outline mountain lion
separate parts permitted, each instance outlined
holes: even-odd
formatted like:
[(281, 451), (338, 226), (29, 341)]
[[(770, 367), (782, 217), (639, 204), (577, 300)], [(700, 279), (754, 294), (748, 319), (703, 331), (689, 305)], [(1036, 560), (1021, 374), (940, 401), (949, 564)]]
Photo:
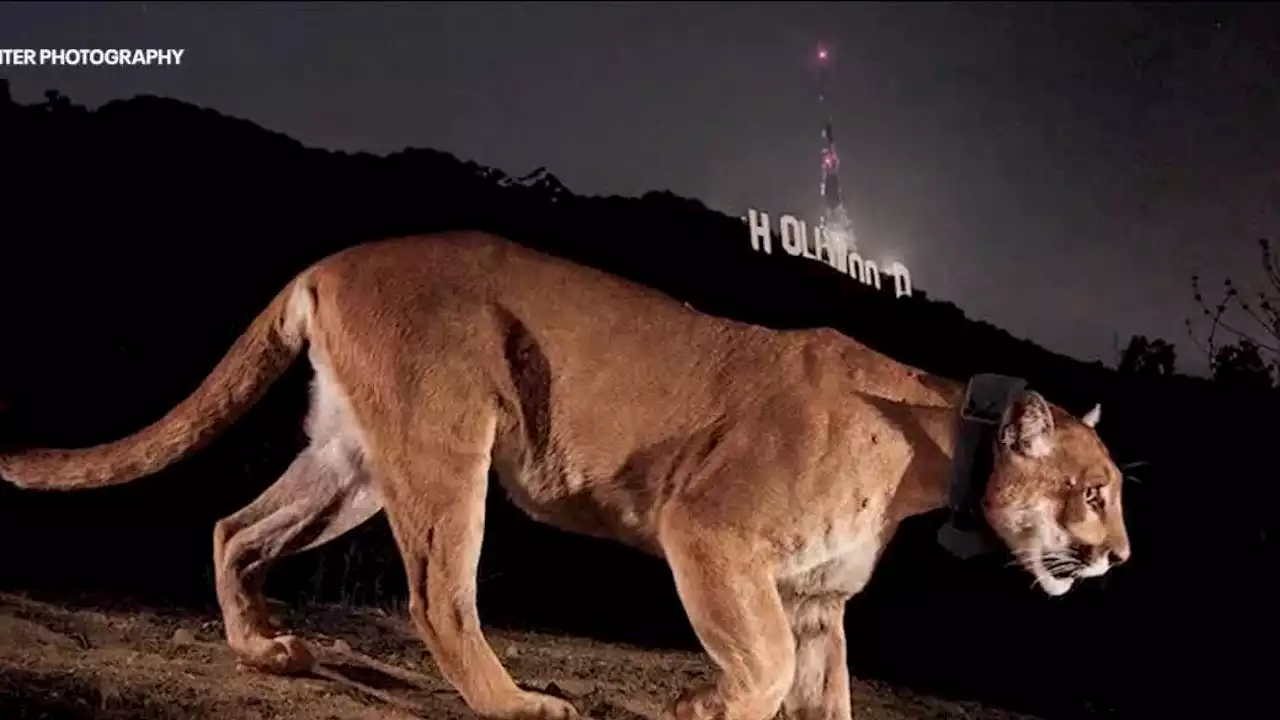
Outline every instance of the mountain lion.
[[(285, 287), (189, 398), (153, 424), (124, 439), (83, 450), (32, 449), (0, 456), (0, 476), (22, 488), (65, 490), (114, 486), (157, 471), (212, 440), (254, 402), (306, 347), (315, 375), (307, 429), (311, 442), (281, 477), (251, 504), (216, 524), (213, 541), (217, 592), (230, 645), (246, 663), (274, 673), (304, 672), (315, 662), (305, 642), (270, 628), (261, 588), (267, 567), (278, 558), (326, 543), (385, 509), (405, 565), (410, 590), (409, 615), (443, 674), (476, 713), (493, 718), (573, 718), (571, 703), (518, 688), (482, 635), (475, 599), (488, 473), (492, 467), (515, 504), (534, 518), (565, 530), (617, 540), (667, 560), (693, 629), (720, 672), (714, 685), (681, 694), (671, 709), (681, 719), (765, 720), (782, 708), (791, 717), (847, 720), (851, 715), (843, 617), (844, 603), (865, 586), (885, 545), (904, 518), (946, 506), (953, 437), (964, 386), (905, 366), (831, 330), (778, 331), (702, 314), (654, 290), (481, 233), (461, 232), (376, 242), (347, 249), (313, 265)], [(1079, 579), (1103, 574), (1130, 555), (1121, 505), (1121, 475), (1094, 430), (1098, 408), (1079, 419), (1026, 390), (1004, 416), (983, 506), (987, 522), (1047, 594), (1062, 595)]]

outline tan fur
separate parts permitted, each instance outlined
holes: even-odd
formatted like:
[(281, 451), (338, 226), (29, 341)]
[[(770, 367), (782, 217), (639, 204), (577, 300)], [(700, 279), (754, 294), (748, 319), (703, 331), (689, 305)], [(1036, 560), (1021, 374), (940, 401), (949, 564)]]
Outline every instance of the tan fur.
[[(316, 264), (283, 290), (192, 396), (155, 424), (124, 440), (87, 450), (28, 452), (0, 457), (0, 475), (23, 488), (74, 489), (119, 483), (160, 469), (211, 438), (249, 405), (307, 342), (315, 376), (308, 447), (255, 503), (218, 523), (213, 537), (217, 586), (230, 644), (249, 664), (275, 672), (301, 672), (313, 664), (305, 643), (270, 628), (260, 592), (265, 568), (277, 558), (325, 543), (385, 508), (404, 560), (410, 591), (409, 613), (443, 674), (477, 713), (494, 718), (565, 718), (577, 715), (568, 702), (518, 689), (482, 636), (475, 600), (488, 471), (493, 468), (515, 503), (537, 519), (571, 531), (613, 538), (666, 559), (694, 629), (721, 673), (715, 685), (682, 695), (673, 708), (675, 717), (764, 720), (782, 708), (789, 717), (848, 720), (850, 712), (843, 605), (867, 583), (882, 550), (903, 518), (945, 505), (952, 438), (963, 385), (907, 367), (830, 330), (776, 331), (705, 315), (652, 290), (482, 234), (457, 233), (360, 245)], [(1065, 592), (1073, 578), (1100, 574), (1129, 554), (1120, 502), (1120, 475), (1092, 428), (1029, 392), (1014, 406), (1003, 428), (987, 497), (987, 517), (1047, 593)]]

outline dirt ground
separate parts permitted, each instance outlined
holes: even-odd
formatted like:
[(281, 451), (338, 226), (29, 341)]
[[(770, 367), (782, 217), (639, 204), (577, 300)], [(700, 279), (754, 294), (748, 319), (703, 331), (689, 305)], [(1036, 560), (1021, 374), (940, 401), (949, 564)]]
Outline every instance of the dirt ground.
[[(109, 607), (103, 603), (62, 606), (0, 592), (0, 718), (7, 720), (62, 719), (216, 720), (355, 720), (425, 718), (432, 720), (475, 720), (457, 695), (438, 674), (404, 618), (380, 610), (322, 606), (293, 609), (275, 606), (285, 625), (309, 639), (321, 651), (322, 677), (276, 678), (240, 668), (223, 642), (217, 618)], [(711, 677), (707, 661), (695, 653), (647, 650), (568, 637), (489, 630), (489, 639), (519, 683), (567, 698), (594, 720), (629, 720), (661, 717), (664, 706), (681, 689)], [(961, 718), (968, 720), (1032, 720), (1026, 716), (927, 697), (878, 683), (854, 680), (855, 717), (861, 720), (914, 720)]]

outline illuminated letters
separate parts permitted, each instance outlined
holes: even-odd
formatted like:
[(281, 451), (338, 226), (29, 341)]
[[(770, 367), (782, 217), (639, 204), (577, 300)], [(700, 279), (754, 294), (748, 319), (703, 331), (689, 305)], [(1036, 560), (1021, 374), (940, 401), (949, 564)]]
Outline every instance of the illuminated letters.
[(798, 256), (804, 253), (804, 246), (806, 241), (803, 224), (791, 215), (783, 215), (780, 220), (781, 238), (783, 249), (792, 256)]
[(751, 233), (751, 244), (753, 249), (758, 251), (763, 250), (767, 254), (771, 254), (771, 235), (767, 213), (758, 212), (754, 209), (750, 209), (747, 222)]
[[(864, 258), (854, 250), (846, 252), (842, 238), (830, 236), (823, 227), (814, 227), (811, 244), (805, 223), (791, 215), (785, 214), (780, 216), (779, 225), (783, 250), (789, 255), (822, 262), (868, 286), (882, 290), (881, 269), (877, 262)], [(749, 208), (748, 216), (742, 219), (748, 225), (753, 250), (771, 254), (771, 235), (768, 214)], [(909, 270), (902, 262), (895, 261), (887, 264), (883, 273), (893, 277), (893, 289), (895, 298), (910, 297), (913, 289)]]
[(890, 265), (889, 271), (894, 277), (894, 281), (895, 297), (911, 297), (912, 289), (910, 274), (906, 266), (900, 262), (896, 261)]

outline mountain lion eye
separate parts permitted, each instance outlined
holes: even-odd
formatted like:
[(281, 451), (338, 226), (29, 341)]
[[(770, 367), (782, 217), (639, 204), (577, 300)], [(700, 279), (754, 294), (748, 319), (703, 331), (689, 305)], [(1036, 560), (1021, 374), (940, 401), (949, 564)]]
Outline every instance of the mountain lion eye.
[(1101, 498), (1100, 493), (1100, 488), (1097, 486), (1092, 486), (1085, 489), (1084, 496), (1085, 501), (1091, 505), (1097, 506), (1100, 502)]

